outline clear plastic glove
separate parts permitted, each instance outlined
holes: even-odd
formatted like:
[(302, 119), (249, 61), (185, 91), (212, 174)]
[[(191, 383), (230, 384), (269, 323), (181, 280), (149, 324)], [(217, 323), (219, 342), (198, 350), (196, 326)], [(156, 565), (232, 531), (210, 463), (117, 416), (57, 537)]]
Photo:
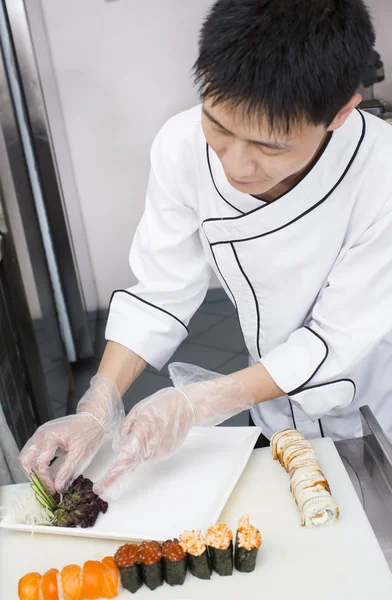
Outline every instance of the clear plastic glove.
[(129, 484), (134, 470), (147, 461), (158, 461), (165, 460), (173, 455), (186, 438), (193, 425), (203, 425), (214, 426), (241, 412), (254, 404), (254, 400), (247, 389), (241, 384), (229, 376), (224, 376), (192, 365), (174, 363), (169, 366), (169, 372), (175, 387), (161, 390), (134, 406), (123, 423), (113, 445), (119, 455), (105, 476), (95, 484), (94, 491), (108, 500), (119, 499)]
[[(48, 422), (40, 426), (21, 451), (19, 461), (27, 476), (34, 470), (52, 492), (60, 492), (65, 490), (71, 482), (85, 470), (97, 452), (106, 433), (118, 428), (124, 416), (123, 402), (115, 384), (99, 373), (91, 379), (90, 387), (79, 402), (77, 408), (77, 413)], [(49, 464), (56, 455), (60, 456), (60, 465), (55, 476)]]

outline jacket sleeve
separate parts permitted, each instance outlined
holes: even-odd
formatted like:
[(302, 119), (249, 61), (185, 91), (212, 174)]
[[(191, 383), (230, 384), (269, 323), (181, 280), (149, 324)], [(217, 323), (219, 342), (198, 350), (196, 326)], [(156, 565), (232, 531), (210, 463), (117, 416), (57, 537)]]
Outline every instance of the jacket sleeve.
[(348, 250), (342, 251), (329, 276), (327, 281), (314, 306), (311, 314), (305, 325), (291, 334), (287, 341), (266, 354), (260, 360), (276, 383), (313, 421), (336, 409), (346, 408), (353, 400), (355, 395), (355, 382), (350, 379), (350, 374), (371, 351), (392, 329), (392, 198), (384, 204), (376, 220), (364, 231)]
[(202, 302), (207, 291), (212, 272), (205, 258), (199, 234), (199, 218), (189, 203), (197, 191), (191, 168), (188, 174), (185, 161), (168, 137), (165, 126), (154, 141), (151, 152), (151, 167), (144, 214), (136, 232), (130, 254), (130, 266), (138, 282), (135, 286), (125, 290), (113, 292), (105, 335), (107, 340), (115, 341), (132, 350), (157, 369), (161, 369), (188, 334), (187, 324)]

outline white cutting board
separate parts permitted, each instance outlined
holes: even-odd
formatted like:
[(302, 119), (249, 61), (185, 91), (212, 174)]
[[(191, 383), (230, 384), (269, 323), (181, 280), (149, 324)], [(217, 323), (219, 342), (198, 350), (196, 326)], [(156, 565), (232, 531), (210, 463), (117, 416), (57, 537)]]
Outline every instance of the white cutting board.
[[(387, 600), (392, 599), (392, 576), (377, 541), (339, 456), (331, 440), (324, 439), (314, 441), (314, 446), (341, 510), (341, 520), (335, 525), (315, 530), (301, 529), (297, 509), (289, 491), (288, 475), (278, 463), (272, 460), (269, 449), (255, 450), (221, 516), (234, 528), (239, 516), (245, 512), (249, 512), (253, 523), (262, 531), (263, 541), (255, 573), (249, 574), (234, 573), (233, 577), (221, 578), (214, 573), (210, 581), (197, 580), (188, 574), (184, 585), (174, 589), (166, 585), (152, 592), (144, 587), (137, 592), (136, 599), (177, 600), (233, 600), (253, 598), (263, 598), (295, 600), (366, 600), (370, 599)], [(28, 534), (2, 530), (0, 534), (0, 597), (9, 600), (17, 599), (16, 588), (19, 577), (31, 570), (43, 572), (51, 567), (60, 568), (70, 562), (81, 564), (87, 559), (99, 559), (106, 555), (114, 553), (118, 546), (116, 541), (58, 537), (49, 535), (32, 536)], [(119, 595), (120, 600), (131, 600), (132, 595), (124, 591)]]

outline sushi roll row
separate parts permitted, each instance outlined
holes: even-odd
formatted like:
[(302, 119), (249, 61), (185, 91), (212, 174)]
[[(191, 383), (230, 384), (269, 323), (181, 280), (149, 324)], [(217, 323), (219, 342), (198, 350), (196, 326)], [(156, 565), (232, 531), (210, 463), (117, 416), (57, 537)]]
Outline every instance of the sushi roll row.
[(115, 555), (115, 563), (119, 570), (122, 584), (124, 588), (132, 593), (136, 593), (144, 583), (149, 589), (154, 590), (165, 582), (172, 586), (183, 584), (188, 570), (194, 576), (200, 579), (210, 579), (213, 571), (222, 576), (232, 576), (234, 566), (240, 572), (250, 572), (255, 569), (257, 556), (262, 540), (260, 533), (255, 527), (250, 524), (248, 516), (242, 516), (239, 522), (236, 539), (235, 552), (233, 546), (233, 534), (226, 524), (221, 523), (210, 527), (205, 536), (199, 531), (184, 531), (178, 539), (168, 540), (161, 545), (155, 541), (145, 541), (140, 544), (125, 544), (118, 549)]
[(65, 566), (61, 572), (54, 567), (41, 576), (38, 572), (30, 572), (20, 579), (18, 586), (18, 600), (57, 600), (72, 599), (89, 600), (99, 598), (112, 599), (117, 598), (119, 591), (119, 572), (113, 557), (106, 557), (101, 561), (91, 560), (84, 563), (83, 567), (73, 564)]
[(115, 555), (115, 561), (120, 572), (121, 580), (123, 587), (132, 593), (136, 593), (144, 583), (149, 589), (154, 590), (166, 581), (170, 585), (182, 585), (185, 580), (187, 569), (186, 555), (178, 541), (179, 540), (168, 540), (161, 546), (157, 541), (145, 541), (140, 544), (125, 544), (118, 549)]
[(198, 531), (186, 531), (180, 537), (180, 543), (187, 555), (189, 571), (195, 576), (202, 579), (210, 579), (213, 571), (222, 576), (231, 576), (233, 572), (233, 566), (240, 572), (249, 572), (254, 571), (259, 548), (262, 542), (261, 534), (254, 526), (249, 523), (249, 517), (245, 515), (239, 521), (236, 539), (235, 551), (233, 547), (233, 534), (226, 524), (220, 523), (209, 528), (205, 537)]

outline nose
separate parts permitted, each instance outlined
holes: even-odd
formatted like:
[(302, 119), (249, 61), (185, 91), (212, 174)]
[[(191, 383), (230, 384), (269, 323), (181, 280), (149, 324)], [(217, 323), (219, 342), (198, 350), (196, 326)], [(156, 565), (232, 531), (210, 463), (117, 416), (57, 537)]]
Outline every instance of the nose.
[(228, 174), (233, 178), (239, 180), (245, 180), (254, 176), (256, 169), (256, 165), (245, 145), (240, 140), (236, 140), (229, 144), (220, 158), (225, 171)]

